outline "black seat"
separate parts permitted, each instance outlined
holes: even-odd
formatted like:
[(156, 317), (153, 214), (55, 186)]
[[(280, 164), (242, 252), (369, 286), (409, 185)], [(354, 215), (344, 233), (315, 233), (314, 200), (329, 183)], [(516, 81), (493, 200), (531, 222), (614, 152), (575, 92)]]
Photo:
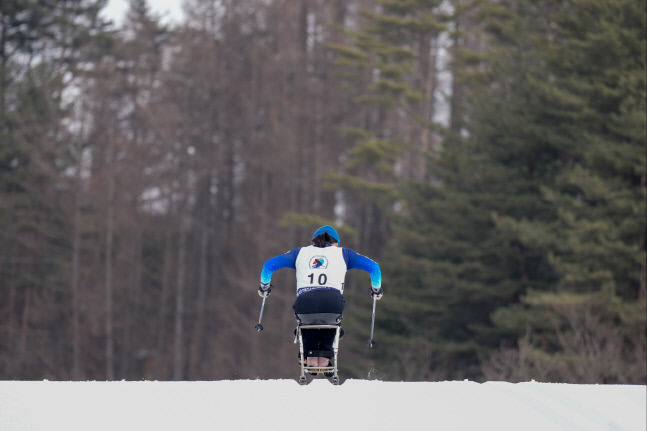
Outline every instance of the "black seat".
[(308, 314), (296, 314), (296, 318), (300, 325), (315, 325), (319, 324), (328, 325), (339, 325), (342, 319), (342, 315), (337, 313), (310, 313)]

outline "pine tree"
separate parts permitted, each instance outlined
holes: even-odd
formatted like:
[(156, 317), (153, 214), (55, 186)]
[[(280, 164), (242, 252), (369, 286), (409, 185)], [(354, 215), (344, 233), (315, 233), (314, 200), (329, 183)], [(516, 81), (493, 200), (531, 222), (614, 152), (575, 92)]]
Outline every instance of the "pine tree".
[(405, 3), (386, 0), (379, 0), (371, 10), (364, 10), (364, 18), (359, 28), (347, 30), (349, 44), (333, 46), (337, 54), (337, 62), (346, 67), (348, 91), (352, 91), (360, 109), (342, 127), (342, 133), (350, 146), (344, 157), (345, 163), (343, 171), (329, 178), (329, 186), (343, 191), (344, 221), (357, 229), (359, 243), (379, 257), (390, 234), (389, 217), (398, 196), (398, 183), (409, 178), (426, 178), (424, 155), (434, 146), (430, 125), (434, 119), (434, 99), (437, 81), (436, 59), (439, 35), (445, 28), (446, 13), (442, 9), (439, 1), (414, 1)]
[[(392, 309), (384, 328), (392, 334), (394, 347), (404, 343), (427, 353), (408, 362), (413, 377), (472, 378), (486, 378), (533, 378), (578, 381), (618, 381), (637, 370), (627, 359), (644, 350), (644, 325), (640, 311), (644, 306), (644, 276), (640, 276), (644, 254), (644, 20), (629, 2), (559, 2), (515, 2), (484, 5), (482, 18), (489, 35), (489, 50), (471, 58), (478, 59), (466, 86), (465, 128), (461, 134), (448, 134), (441, 154), (430, 163), (436, 181), (412, 185), (406, 196), (407, 215), (398, 224), (391, 270), (397, 283), (407, 289)], [(603, 358), (586, 358), (584, 331), (600, 333), (600, 346), (610, 352)], [(576, 370), (601, 369), (611, 361), (615, 365), (604, 374), (580, 373)], [(612, 335), (623, 333), (626, 341), (619, 354)], [(393, 364), (403, 363), (402, 353), (383, 358)], [(609, 60), (600, 62), (603, 53), (612, 48)], [(616, 372), (622, 367), (633, 370), (621, 375)], [(520, 363), (533, 353), (533, 363)]]
[[(541, 76), (541, 59), (528, 47), (512, 52), (466, 52), (464, 45), (454, 46), (454, 65), (467, 93), (454, 101), (465, 105), (452, 111), (463, 118), (452, 119), (440, 152), (430, 158), (431, 181), (412, 183), (405, 194), (405, 211), (398, 222), (393, 250), (387, 259), (389, 273), (400, 288), (397, 301), (386, 314), (392, 316), (383, 328), (392, 334), (393, 346), (404, 343), (412, 349), (427, 352), (403, 360), (402, 349), (387, 349), (391, 354), (383, 359), (411, 379), (442, 378), (480, 378), (480, 357), (504, 339), (514, 335), (491, 331), (490, 314), (502, 304), (515, 301), (528, 282), (543, 285), (551, 275), (541, 273), (541, 262), (536, 252), (524, 249), (509, 235), (503, 235), (496, 228), (497, 214), (539, 217), (546, 213), (546, 205), (536, 201), (547, 161), (551, 159), (550, 149), (535, 134), (537, 130), (523, 128), (530, 117), (539, 115), (541, 107), (530, 103), (532, 90), (526, 83), (535, 75)], [(527, 33), (530, 23), (508, 23), (502, 31), (514, 34), (521, 26)], [(467, 19), (467, 4), (456, 9), (456, 19)], [(514, 80), (516, 85), (513, 89), (506, 81)]]
[[(11, 377), (37, 378), (67, 367), (69, 316), (71, 305), (68, 272), (71, 245), (70, 206), (70, 173), (74, 163), (67, 144), (71, 141), (72, 117), (70, 92), (78, 75), (77, 67), (87, 56), (91, 36), (101, 33), (102, 22), (96, 18), (101, 1), (58, 2), (8, 1), (0, 5), (0, 168), (1, 175), (0, 184), (0, 223), (4, 227), (0, 233), (0, 277), (10, 292), (1, 304), (11, 309), (3, 322), (9, 329), (10, 336), (3, 339), (3, 349), (11, 357), (3, 371)], [(40, 328), (50, 329), (35, 335)]]
[(504, 224), (527, 246), (543, 250), (558, 281), (546, 291), (530, 290), (517, 311), (501, 310), (495, 319), (501, 324), (521, 314), (544, 317), (542, 324), (526, 323), (532, 332), (525, 346), (530, 369), (543, 370), (543, 378), (561, 381), (619, 383), (644, 383), (647, 378), (645, 361), (635, 361), (647, 351), (645, 310), (646, 158), (645, 11), (638, 3), (626, 1), (589, 1), (576, 3), (563, 2), (561, 13), (554, 16), (555, 42), (548, 58), (552, 79), (549, 83), (553, 97), (545, 102), (557, 106), (566, 99), (571, 141), (560, 152), (560, 165), (553, 184), (546, 184), (542, 189), (542, 198), (551, 205), (556, 218), (536, 223), (507, 220)]
[[(441, 34), (446, 28), (447, 13), (438, 1), (416, 1), (404, 2), (380, 0), (364, 11), (359, 27), (347, 29), (348, 44), (334, 45), (336, 60), (346, 73), (346, 89), (356, 100), (358, 109), (349, 116), (341, 127), (342, 136), (348, 143), (348, 148), (343, 155), (344, 165), (341, 172), (328, 177), (328, 186), (340, 192), (341, 221), (355, 230), (358, 249), (378, 260), (382, 257), (392, 233), (391, 222), (400, 198), (400, 186), (408, 180), (429, 178), (424, 157), (438, 146), (432, 125), (435, 120), (438, 79), (437, 59)], [(359, 334), (367, 324), (367, 309), (353, 317), (348, 316), (346, 323), (350, 334)], [(367, 367), (366, 351), (354, 352), (351, 361), (355, 364), (353, 372), (360, 373)], [(349, 289), (347, 295), (350, 302), (367, 305), (365, 289), (355, 291)], [(354, 277), (350, 276), (350, 287), (356, 285)], [(388, 292), (389, 283), (385, 278), (385, 287)], [(363, 342), (359, 341), (352, 344), (363, 346)], [(365, 285), (365, 279), (356, 281)]]

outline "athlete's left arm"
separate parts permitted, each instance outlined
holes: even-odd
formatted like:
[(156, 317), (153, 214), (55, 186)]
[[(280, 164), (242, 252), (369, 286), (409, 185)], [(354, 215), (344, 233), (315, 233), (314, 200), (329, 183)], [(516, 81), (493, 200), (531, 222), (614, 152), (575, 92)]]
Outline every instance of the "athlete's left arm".
[(371, 286), (376, 290), (380, 288), (382, 279), (380, 267), (378, 263), (367, 257), (358, 253), (351, 249), (343, 248), (343, 255), (347, 265), (347, 270), (356, 269), (360, 269), (368, 272), (371, 278)]

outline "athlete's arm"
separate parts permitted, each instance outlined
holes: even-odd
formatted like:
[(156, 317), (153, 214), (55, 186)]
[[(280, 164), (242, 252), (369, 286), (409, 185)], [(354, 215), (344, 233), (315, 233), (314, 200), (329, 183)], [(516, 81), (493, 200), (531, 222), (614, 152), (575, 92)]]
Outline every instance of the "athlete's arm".
[(382, 277), (380, 267), (378, 263), (367, 257), (358, 253), (351, 249), (343, 248), (343, 255), (347, 265), (347, 270), (356, 269), (364, 270), (368, 272), (371, 278), (371, 286), (375, 289), (379, 289), (381, 286)]
[(286, 253), (276, 256), (267, 260), (264, 264), (261, 273), (261, 278), (260, 276), (261, 283), (265, 284), (270, 283), (273, 272), (279, 269), (284, 268), (290, 268), (295, 269), (296, 258), (301, 248), (300, 247), (291, 250)]

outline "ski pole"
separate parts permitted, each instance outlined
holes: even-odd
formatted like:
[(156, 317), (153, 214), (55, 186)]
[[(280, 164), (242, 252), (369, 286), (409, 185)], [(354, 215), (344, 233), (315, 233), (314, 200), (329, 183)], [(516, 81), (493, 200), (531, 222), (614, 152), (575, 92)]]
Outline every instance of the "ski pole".
[(377, 296), (373, 294), (373, 306), (372, 315), (371, 328), (371, 332), (369, 340), (367, 342), (368, 347), (372, 347), (376, 344), (373, 338), (374, 332), (375, 313), (376, 307)]
[(255, 329), (259, 332), (263, 330), (263, 327), (261, 323), (265, 302), (267, 296), (267, 292), (264, 292), (263, 295), (263, 299), (261, 307), (259, 319), (258, 324), (255, 325)]

